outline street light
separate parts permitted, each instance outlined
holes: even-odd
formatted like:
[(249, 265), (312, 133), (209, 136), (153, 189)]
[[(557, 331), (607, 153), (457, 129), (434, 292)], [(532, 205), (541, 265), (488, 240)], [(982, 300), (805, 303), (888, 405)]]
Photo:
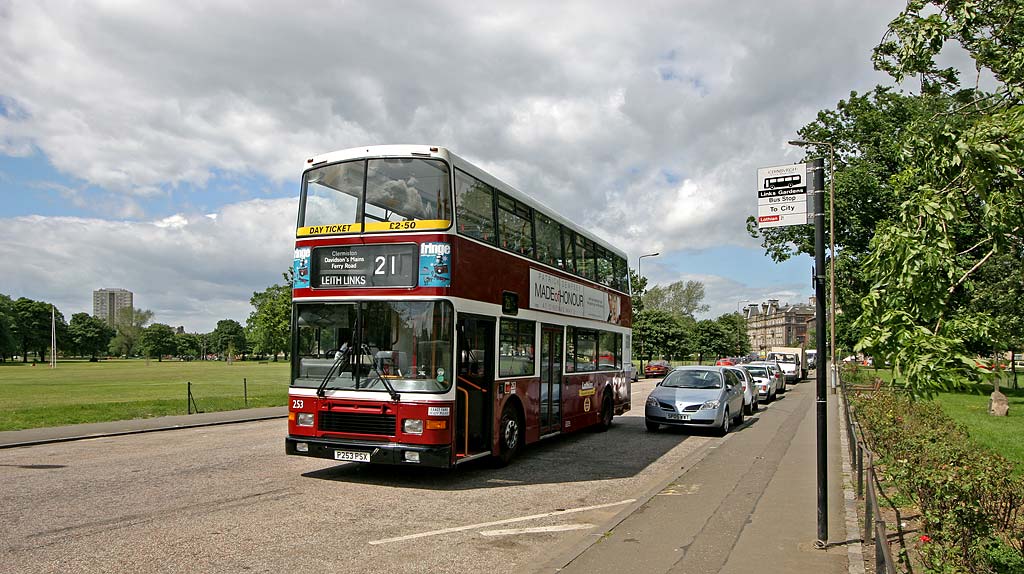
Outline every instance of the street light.
[(835, 278), (834, 267), (835, 261), (834, 218), (834, 147), (831, 143), (825, 142), (801, 140), (790, 140), (788, 144), (801, 147), (811, 145), (828, 146), (830, 153), (829, 166), (830, 170), (829, 185), (829, 244), (830, 258), (829, 265), (830, 285), (829, 289), (830, 309), (829, 317), (830, 339), (830, 354), (831, 358), (830, 367), (832, 393), (836, 394), (837, 382), (837, 367), (835, 348), (835, 315), (836, 311), (835, 290)]
[[(655, 257), (660, 255), (660, 252), (651, 253), (642, 255), (638, 258), (637, 272), (638, 280), (642, 277), (640, 269), (641, 262), (643, 258), (648, 257)], [(644, 338), (640, 337), (640, 370), (643, 374), (643, 339)], [(642, 298), (642, 294), (638, 294), (638, 298)]]

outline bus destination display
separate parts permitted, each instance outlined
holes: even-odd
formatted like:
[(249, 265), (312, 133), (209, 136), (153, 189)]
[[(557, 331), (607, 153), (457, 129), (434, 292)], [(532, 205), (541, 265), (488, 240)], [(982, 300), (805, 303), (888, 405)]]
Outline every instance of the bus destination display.
[(381, 244), (379, 245), (350, 245), (314, 248), (312, 258), (314, 269), (312, 287), (317, 288), (405, 287), (412, 287), (416, 286), (415, 261), (419, 258), (415, 244)]

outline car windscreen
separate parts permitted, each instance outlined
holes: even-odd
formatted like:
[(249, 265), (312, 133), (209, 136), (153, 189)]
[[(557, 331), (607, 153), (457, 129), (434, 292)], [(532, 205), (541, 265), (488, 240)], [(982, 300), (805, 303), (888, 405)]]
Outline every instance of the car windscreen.
[(781, 362), (796, 362), (796, 354), (774, 354), (768, 358), (770, 359), (774, 359)]
[(670, 373), (662, 383), (662, 387), (681, 388), (713, 389), (722, 388), (722, 379), (721, 375), (718, 371), (702, 370), (677, 370)]

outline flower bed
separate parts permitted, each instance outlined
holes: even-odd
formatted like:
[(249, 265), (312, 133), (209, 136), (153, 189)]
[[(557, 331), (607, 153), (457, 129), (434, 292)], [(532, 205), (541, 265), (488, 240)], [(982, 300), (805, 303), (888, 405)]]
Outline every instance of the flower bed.
[(913, 546), (905, 550), (912, 562), (917, 562), (928, 572), (1024, 572), (1024, 517), (1020, 512), (1024, 497), (1024, 480), (1014, 474), (1014, 465), (1002, 457), (979, 446), (968, 435), (964, 427), (951, 420), (937, 404), (911, 398), (897, 391), (881, 391), (853, 396), (852, 404), (872, 449), (878, 458), (877, 469), (886, 482), (893, 485), (901, 497), (908, 499), (918, 508), (921, 532)]

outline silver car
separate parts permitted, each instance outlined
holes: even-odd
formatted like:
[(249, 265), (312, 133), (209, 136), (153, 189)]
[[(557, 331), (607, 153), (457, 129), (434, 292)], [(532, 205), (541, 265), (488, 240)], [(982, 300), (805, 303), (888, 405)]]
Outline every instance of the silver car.
[(744, 419), (744, 379), (730, 367), (687, 366), (674, 369), (660, 382), (647, 399), (645, 409), (645, 420), (647, 431), (657, 432), (661, 425), (674, 426), (699, 426), (716, 428), (722, 436), (728, 433), (731, 427), (742, 423)]
[(739, 377), (743, 380), (744, 386), (743, 396), (744, 402), (744, 413), (748, 416), (752, 415), (759, 410), (759, 392), (756, 384), (753, 378), (749, 372), (740, 366), (729, 367), (734, 370)]

